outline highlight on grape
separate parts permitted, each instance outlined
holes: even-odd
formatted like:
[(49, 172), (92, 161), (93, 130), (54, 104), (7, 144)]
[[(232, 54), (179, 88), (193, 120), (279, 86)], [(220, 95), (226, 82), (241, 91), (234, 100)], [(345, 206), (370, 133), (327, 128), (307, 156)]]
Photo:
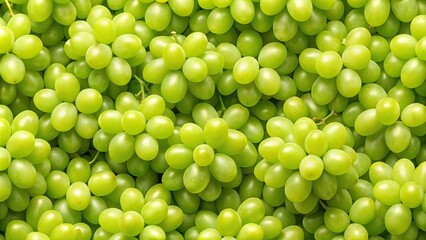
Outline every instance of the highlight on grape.
[(426, 3), (422, 0), (0, 0), (0, 240), (304, 240), (426, 240)]

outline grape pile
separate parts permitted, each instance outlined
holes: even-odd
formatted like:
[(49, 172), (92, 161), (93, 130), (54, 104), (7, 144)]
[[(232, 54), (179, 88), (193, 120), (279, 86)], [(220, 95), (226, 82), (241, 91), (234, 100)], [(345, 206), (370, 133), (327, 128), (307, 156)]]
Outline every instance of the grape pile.
[(426, 239), (426, 2), (421, 0), (98, 0), (0, 0), (0, 173), (0, 240), (184, 240), (303, 240), (397, 240)]

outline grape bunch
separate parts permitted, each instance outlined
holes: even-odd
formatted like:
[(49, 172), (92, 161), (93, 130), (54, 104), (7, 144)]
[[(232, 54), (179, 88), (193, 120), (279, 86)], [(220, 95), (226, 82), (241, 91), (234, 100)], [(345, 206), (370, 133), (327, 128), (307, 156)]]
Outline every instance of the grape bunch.
[(426, 239), (426, 2), (419, 0), (47, 0), (0, 0), (0, 240), (107, 240), (165, 240), (259, 240), (263, 239), (280, 240), (363, 240)]

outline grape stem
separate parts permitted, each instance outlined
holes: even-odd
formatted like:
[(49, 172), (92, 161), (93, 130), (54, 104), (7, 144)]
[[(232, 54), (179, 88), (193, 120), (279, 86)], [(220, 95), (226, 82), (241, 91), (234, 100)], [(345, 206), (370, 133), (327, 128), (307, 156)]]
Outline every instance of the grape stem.
[(221, 107), (221, 110), (220, 108), (219, 112), (220, 117), (226, 109), (225, 105), (223, 101), (222, 96), (220, 93), (218, 96)]
[(333, 116), (336, 116), (337, 114), (338, 113), (333, 110), (331, 110), (331, 111), (326, 117), (322, 118), (318, 117), (315, 117), (311, 118), (316, 122), (316, 125), (321, 125), (325, 124), (328, 119)]
[(177, 37), (176, 34), (177, 34), (176, 31), (172, 31), (171, 34), (171, 35), (176, 42), (177, 44), (179, 42)]
[(139, 83), (141, 87), (141, 88), (140, 92), (136, 94), (136, 98), (137, 97), (141, 96), (141, 99), (144, 99), (145, 97), (145, 92), (146, 90), (149, 94), (150, 93), (149, 89), (145, 82), (137, 76), (135, 75), (132, 76), (139, 82)]
[(96, 161), (100, 154), (100, 150), (99, 152), (98, 150), (93, 158), (89, 163), (91, 165)]
[(12, 7), (9, 1), (10, 0), (5, 0), (6, 6), (7, 4), (8, 11), (9, 11), (11, 16), (13, 17), (14, 15), (14, 11), (13, 13)]
[(320, 205), (324, 208), (322, 209), (326, 209), (325, 210), (329, 208), (329, 206), (328, 206), (321, 200), (319, 200)]

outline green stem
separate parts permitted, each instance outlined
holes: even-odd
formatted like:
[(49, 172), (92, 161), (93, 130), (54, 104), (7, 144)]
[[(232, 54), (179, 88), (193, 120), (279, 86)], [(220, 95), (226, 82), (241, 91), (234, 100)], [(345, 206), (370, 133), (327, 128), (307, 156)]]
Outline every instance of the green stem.
[(141, 96), (141, 99), (144, 99), (145, 97), (145, 91), (150, 92), (148, 87), (144, 81), (137, 76), (135, 75), (132, 76), (139, 82), (139, 83), (141, 87), (141, 91), (137, 94), (135, 95), (137, 96)]
[(12, 9), (11, 2), (10, 4), (9, 0), (5, 0), (5, 2), (9, 11), (12, 17), (13, 15), (14, 17), (14, 13)]
[(220, 94), (218, 94), (219, 101), (221, 106), (221, 108), (219, 112), (219, 115), (222, 116), (222, 115), (226, 109), (225, 105), (223, 101), (222, 95)]
[(100, 151), (97, 151), (97, 152), (93, 158), (89, 163), (91, 165), (96, 161), (100, 154)]
[(331, 110), (331, 111), (326, 117), (322, 118), (317, 117), (313, 117), (313, 119), (316, 123), (316, 125), (321, 125), (325, 124), (328, 119), (333, 116), (335, 116), (338, 114), (333, 110)]
[(173, 38), (176, 42), (177, 44), (179, 42), (176, 33), (177, 35), (176, 31), (172, 31), (171, 34)]
[(329, 206), (328, 206), (321, 200), (319, 200), (320, 205), (324, 208), (322, 209), (326, 209), (325, 210), (329, 208)]

